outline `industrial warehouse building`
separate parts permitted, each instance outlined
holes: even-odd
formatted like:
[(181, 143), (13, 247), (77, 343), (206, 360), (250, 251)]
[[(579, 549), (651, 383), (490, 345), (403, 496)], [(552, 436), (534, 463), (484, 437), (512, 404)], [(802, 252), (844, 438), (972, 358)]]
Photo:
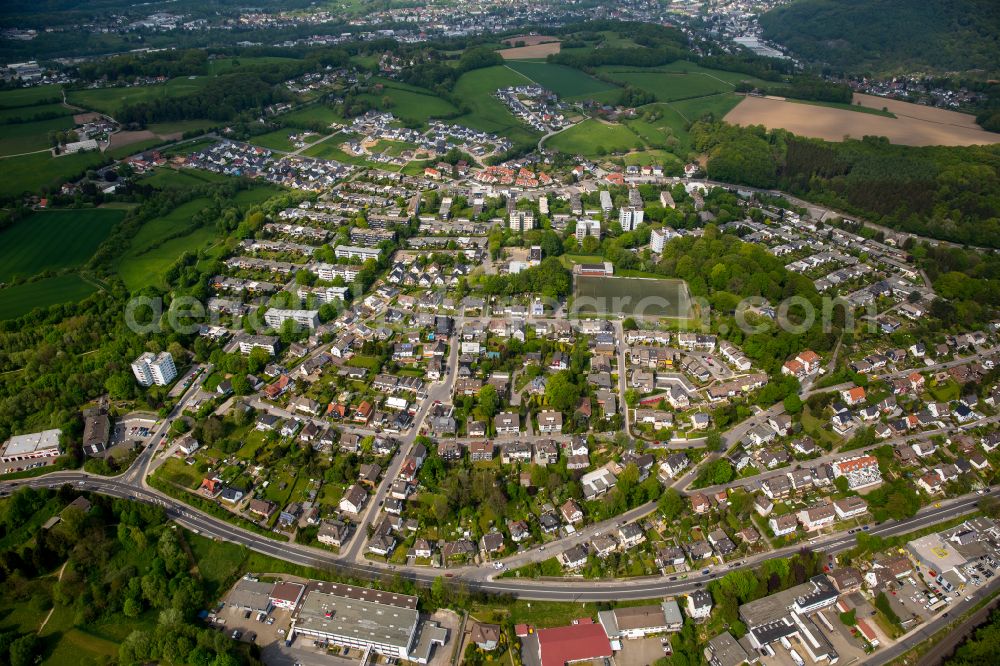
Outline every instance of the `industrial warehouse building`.
[(445, 645), (448, 631), (428, 622), (421, 623), (417, 606), (417, 597), (333, 583), (316, 582), (311, 584), (292, 620), (290, 637), (300, 635), (323, 641), (364, 650), (370, 649), (384, 656), (427, 664), (434, 645)]

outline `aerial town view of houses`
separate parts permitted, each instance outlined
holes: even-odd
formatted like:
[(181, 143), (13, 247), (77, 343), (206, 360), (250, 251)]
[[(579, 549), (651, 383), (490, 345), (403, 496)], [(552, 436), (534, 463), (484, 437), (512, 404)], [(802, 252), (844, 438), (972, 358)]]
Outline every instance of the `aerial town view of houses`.
[[(927, 73), (887, 47), (885, 68), (845, 55), (831, 36), (829, 64), (787, 32), (817, 0), (706, 3), (627, 0), (614, 9), (576, 2), (326, 3), (248, 7), (110, 1), (113, 10), (26, 9), (1, 19), (0, 182), (0, 597), (0, 664), (346, 665), (677, 666), (993, 663), (1000, 591), (1000, 286), (995, 79)], [(897, 120), (908, 140), (876, 131)], [(783, 110), (756, 123), (764, 103)], [(970, 58), (986, 48), (970, 37)]]

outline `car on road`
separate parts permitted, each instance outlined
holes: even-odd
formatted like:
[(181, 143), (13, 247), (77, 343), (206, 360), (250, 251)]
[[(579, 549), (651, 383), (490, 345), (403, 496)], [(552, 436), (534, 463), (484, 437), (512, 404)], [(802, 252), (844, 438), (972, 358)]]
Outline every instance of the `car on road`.
[(863, 532), (864, 531), (869, 531), (870, 527), (869, 525), (866, 525), (862, 527)]
[(704, 575), (708, 575), (710, 572), (710, 570), (708, 569), (706, 569), (701, 572), (703, 576)]

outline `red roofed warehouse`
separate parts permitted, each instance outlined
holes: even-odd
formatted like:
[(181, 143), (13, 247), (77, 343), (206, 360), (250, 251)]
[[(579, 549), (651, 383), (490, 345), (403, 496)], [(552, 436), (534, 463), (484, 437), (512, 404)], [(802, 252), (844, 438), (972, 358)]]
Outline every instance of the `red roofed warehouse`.
[(583, 619), (580, 623), (568, 626), (548, 629), (540, 629), (537, 633), (541, 666), (563, 666), (581, 661), (612, 657), (612, 650), (609, 640), (602, 626)]

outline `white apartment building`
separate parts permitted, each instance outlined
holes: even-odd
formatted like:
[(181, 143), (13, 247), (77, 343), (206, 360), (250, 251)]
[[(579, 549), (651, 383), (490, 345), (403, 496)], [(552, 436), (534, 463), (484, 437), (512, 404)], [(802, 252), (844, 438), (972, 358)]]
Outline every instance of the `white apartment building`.
[(587, 236), (592, 236), (600, 240), (601, 234), (600, 220), (582, 219), (577, 221), (575, 233), (577, 241), (581, 243)]
[(619, 222), (621, 227), (624, 232), (634, 231), (643, 222), (644, 212), (643, 208), (629, 206), (620, 209), (619, 216)]
[(319, 325), (318, 310), (289, 310), (270, 308), (265, 313), (264, 317), (265, 321), (269, 327), (276, 329), (280, 328), (283, 323), (288, 320), (293, 320), (298, 324), (309, 328), (314, 329)]
[(130, 365), (139, 384), (144, 387), (148, 387), (152, 385), (167, 385), (176, 377), (177, 373), (172, 357), (167, 351), (156, 354), (145, 352)]

